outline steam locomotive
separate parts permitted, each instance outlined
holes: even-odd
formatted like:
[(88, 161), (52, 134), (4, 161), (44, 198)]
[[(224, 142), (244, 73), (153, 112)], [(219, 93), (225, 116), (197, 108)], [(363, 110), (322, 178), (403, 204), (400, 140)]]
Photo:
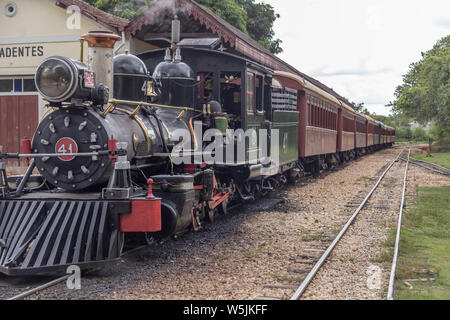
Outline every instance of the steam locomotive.
[[(300, 76), (270, 69), (246, 58), (219, 50), (218, 39), (179, 39), (179, 27), (175, 21), (172, 47), (150, 51), (136, 56), (127, 53), (112, 57), (114, 43), (119, 37), (113, 34), (92, 32), (82, 37), (89, 43), (89, 65), (63, 57), (49, 57), (42, 62), (36, 72), (36, 87), (47, 101), (46, 112), (35, 133), (33, 140), (22, 140), (22, 154), (5, 153), (0, 146), (0, 272), (9, 275), (40, 274), (56, 272), (72, 265), (90, 268), (117, 260), (122, 254), (127, 235), (141, 235), (149, 242), (165, 239), (191, 228), (200, 230), (204, 220), (213, 221), (216, 214), (226, 214), (230, 204), (256, 199), (285, 184), (308, 173), (318, 174), (322, 170), (392, 144), (395, 136), (395, 130), (355, 112), (344, 102)], [(26, 158), (31, 160), (27, 172), (20, 176), (6, 176), (6, 161), (10, 158)]]

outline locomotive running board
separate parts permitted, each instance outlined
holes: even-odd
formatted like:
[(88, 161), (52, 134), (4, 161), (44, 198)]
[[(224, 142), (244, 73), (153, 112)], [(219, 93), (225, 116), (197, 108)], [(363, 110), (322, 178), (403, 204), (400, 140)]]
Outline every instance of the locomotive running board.
[(51, 200), (0, 200), (0, 272), (9, 275), (32, 275), (52, 273), (59, 271), (65, 272), (68, 266), (76, 265), (83, 269), (90, 268), (116, 260), (120, 257), (121, 251), (122, 236), (119, 229), (119, 210), (126, 212), (130, 202)]

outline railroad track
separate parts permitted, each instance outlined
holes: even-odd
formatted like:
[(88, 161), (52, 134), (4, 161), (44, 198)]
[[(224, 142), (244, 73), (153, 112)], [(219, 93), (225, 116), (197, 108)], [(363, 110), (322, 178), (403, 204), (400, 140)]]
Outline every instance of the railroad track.
[[(450, 175), (450, 169), (441, 166), (433, 163), (413, 158), (410, 158), (409, 163), (410, 163), (423, 168), (442, 175)], [(402, 158), (403, 161), (407, 161), (407, 159)]]
[[(21, 300), (27, 298), (64, 282), (68, 280), (71, 275), (69, 274), (55, 279), (49, 280), (51, 281), (46, 280), (43, 282), (38, 282), (32, 289), (27, 289), (23, 291), (18, 288), (14, 288), (14, 285), (10, 285), (12, 284), (5, 281), (3, 287), (5, 287), (10, 291), (19, 291), (13, 296), (6, 297), (3, 299), (11, 301), (16, 300)], [(129, 250), (122, 255), (121, 258), (132, 255), (148, 247), (148, 245), (144, 245)], [(90, 273), (98, 269), (88, 271), (84, 274)], [(15, 282), (13, 280), (8, 282)], [(13, 277), (9, 279), (14, 279)]]
[[(364, 208), (371, 208), (367, 205), (369, 200), (378, 188), (385, 177), (392, 167), (402, 159), (402, 155), (407, 153), (407, 165), (404, 173), (402, 198), (401, 202), (396, 243), (392, 268), (389, 293), (389, 299), (391, 299), (393, 291), (393, 280), (395, 276), (396, 263), (398, 255), (398, 245), (400, 232), (401, 220), (404, 203), (406, 184), (406, 179), (410, 154), (410, 150), (404, 148), (393, 161), (383, 168), (380, 176), (374, 186), (364, 198), (362, 194), (358, 194), (355, 198), (351, 200), (351, 207), (357, 207), (348, 221), (336, 237), (322, 237), (323, 244), (322, 247), (317, 247), (303, 250), (296, 261), (295, 259), (295, 264), (310, 267), (305, 269), (294, 268), (288, 269), (287, 279), (281, 278), (277, 278), (281, 282), (285, 280), (292, 282), (298, 281), (297, 284), (301, 281), (300, 285), (286, 284), (278, 284), (266, 285), (264, 289), (277, 289), (285, 291), (289, 290), (296, 291), (288, 298), (291, 300), (300, 300), (307, 289), (321, 268), (330, 256), (330, 255), (344, 236)], [(259, 296), (255, 300), (279, 300), (284, 297)], [(331, 242), (329, 246), (326, 245)]]
[[(44, 283), (34, 284), (34, 288), (25, 290), (22, 290), (13, 296), (10, 294), (7, 299), (10, 300), (18, 300), (28, 298), (39, 293), (64, 282), (70, 277), (66, 275), (56, 279), (51, 279), (51, 281), (45, 281)], [(313, 266), (314, 260), (320, 258), (320, 256), (327, 247), (326, 245), (332, 240), (331, 236), (326, 237), (328, 238), (321, 239), (322, 245), (310, 249), (306, 249), (302, 256), (296, 262), (304, 263), (309, 266)], [(272, 287), (275, 288), (289, 289), (293, 291), (297, 290), (297, 286), (293, 285), (272, 285)], [(301, 270), (293, 268), (289, 270), (296, 277), (300, 277), (306, 274), (305, 270)], [(125, 255), (133, 253), (147, 246), (144, 246), (128, 251)], [(333, 170), (327, 171), (323, 174), (331, 173), (332, 171), (342, 169), (338, 167)], [(362, 195), (356, 197), (360, 200), (362, 199)], [(376, 180), (375, 178), (370, 180)], [(269, 288), (271, 285), (267, 285)], [(1, 294), (0, 297), (1, 300)]]

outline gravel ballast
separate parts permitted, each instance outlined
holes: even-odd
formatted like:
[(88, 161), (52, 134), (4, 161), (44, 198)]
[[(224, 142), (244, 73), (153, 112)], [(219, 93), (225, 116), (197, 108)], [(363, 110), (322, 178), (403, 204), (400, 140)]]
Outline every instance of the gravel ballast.
[[(306, 178), (274, 195), (266, 209), (249, 206), (235, 210), (227, 216), (218, 218), (214, 224), (207, 224), (206, 229), (198, 233), (190, 232), (166, 243), (149, 247), (123, 258), (121, 263), (83, 276), (81, 290), (68, 290), (64, 284), (53, 287), (31, 297), (31, 299), (173, 299), (179, 300), (252, 299), (271, 296), (288, 299), (305, 275), (303, 271), (312, 268), (311, 264), (298, 262), (314, 260), (314, 256), (327, 247), (354, 211), (354, 204), (364, 197), (374, 184), (385, 166), (399, 154), (400, 149), (386, 149), (349, 163), (344, 168), (322, 174), (320, 178)], [(388, 185), (382, 190), (391, 190), (373, 196), (368, 214), (360, 217), (352, 227), (357, 229), (338, 246), (304, 297), (308, 299), (382, 299), (384, 286), (388, 278), (387, 266), (390, 262), (382, 263), (376, 262), (385, 249), (386, 230), (397, 223), (394, 211), (398, 211), (400, 186), (398, 177), (405, 164), (397, 164), (381, 183)], [(368, 268), (373, 265), (382, 269), (381, 290), (371, 290), (367, 288)], [(411, 183), (425, 179), (434, 181), (435, 175), (410, 166)], [(271, 201), (277, 202), (280, 196), (285, 201), (272, 209)], [(438, 177), (442, 183), (450, 183), (447, 177)]]

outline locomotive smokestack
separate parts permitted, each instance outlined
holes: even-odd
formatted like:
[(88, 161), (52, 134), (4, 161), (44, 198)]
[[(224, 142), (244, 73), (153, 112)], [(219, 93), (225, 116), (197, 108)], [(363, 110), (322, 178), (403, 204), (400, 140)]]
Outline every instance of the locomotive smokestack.
[(172, 44), (178, 44), (176, 43), (180, 42), (180, 21), (178, 20), (178, 16), (175, 15), (174, 19), (172, 22), (172, 31), (171, 36), (172, 40)]
[(171, 48), (175, 58), (175, 56), (178, 49), (179, 49), (178, 44), (180, 41), (180, 20), (178, 20), (178, 16), (176, 14), (173, 21), (172, 19), (171, 43), (172, 41)]
[(109, 88), (111, 95), (114, 91), (113, 70), (114, 72), (113, 63), (113, 49), (116, 42), (122, 38), (116, 34), (105, 32), (89, 32), (81, 37), (88, 42), (89, 51), (88, 52), (88, 68), (96, 73), (96, 82), (101, 83)]

